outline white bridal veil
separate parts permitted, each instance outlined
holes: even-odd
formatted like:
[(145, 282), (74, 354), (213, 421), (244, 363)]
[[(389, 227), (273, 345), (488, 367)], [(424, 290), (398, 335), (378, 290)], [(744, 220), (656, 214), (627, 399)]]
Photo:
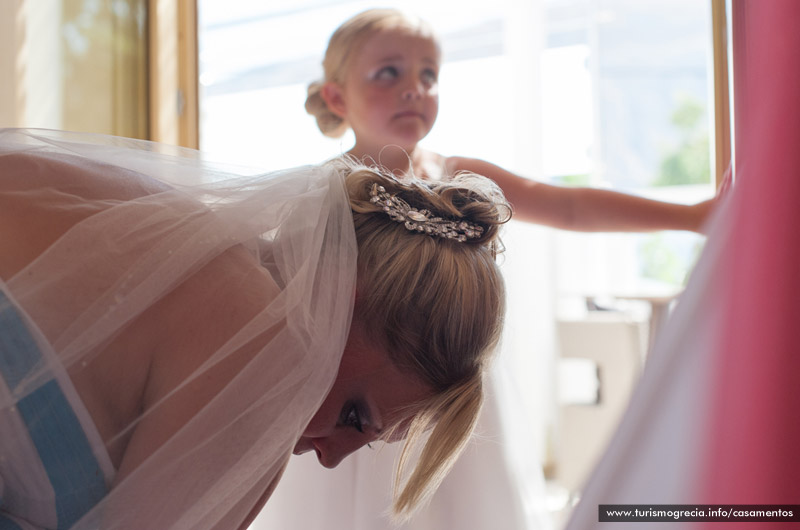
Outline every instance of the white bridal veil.
[[(349, 204), (341, 175), (331, 167), (307, 167), (267, 174), (214, 165), (193, 151), (119, 138), (48, 131), (0, 130), (0, 201), (42, 213), (25, 218), (44, 219), (51, 210), (75, 216), (75, 224), (52, 229), (61, 234), (33, 259), (19, 264), (13, 276), (0, 278), (0, 518), (0, 527), (102, 529), (229, 529), (239, 527), (281, 471), (296, 441), (332, 385), (349, 328), (355, 283), (356, 246)], [(201, 361), (183, 376), (177, 388), (146, 411), (122, 416), (134, 419), (116, 423), (112, 437), (101, 436), (75, 380), (86, 380), (85, 366), (92, 367), (92, 385), (108, 385), (136, 377), (135, 344), (149, 347), (206, 348)], [(197, 389), (202, 401), (185, 424), (120, 481), (106, 447), (125, 438), (159, 412), (159, 405), (185, 388)], [(0, 212), (0, 235), (22, 231), (11, 208)], [(72, 180), (75, 172), (90, 176), (89, 182), (124, 182), (121, 194)], [(41, 178), (50, 185), (38, 187), (31, 184)], [(258, 268), (263, 278), (246, 273)], [(206, 382), (223, 380), (216, 387)], [(153, 337), (166, 337), (153, 345)]]

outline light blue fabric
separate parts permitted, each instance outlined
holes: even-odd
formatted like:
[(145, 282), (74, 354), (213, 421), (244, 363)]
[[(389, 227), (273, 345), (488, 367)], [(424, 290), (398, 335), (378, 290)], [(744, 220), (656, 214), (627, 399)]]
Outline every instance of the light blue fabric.
[[(6, 516), (0, 511), (0, 530), (21, 530), (23, 529), (12, 520)], [(2, 502), (2, 499), (0, 499), (0, 502)]]
[[(68, 528), (107, 494), (105, 478), (77, 416), (58, 382), (54, 378), (17, 402), (16, 408), (26, 427), (48, 477), (53, 494), (52, 500), (57, 518), (53, 527), (59, 530)], [(11, 391), (42, 361), (42, 354), (16, 307), (4, 293), (0, 290), (0, 374)], [(14, 492), (15, 484), (14, 477), (3, 476), (4, 498), (26, 499), (25, 492)], [(3, 516), (3, 512), (14, 514), (12, 506), (7, 506), (0, 501), (0, 530), (16, 530), (20, 527)], [(5, 446), (0, 442), (0, 457)]]

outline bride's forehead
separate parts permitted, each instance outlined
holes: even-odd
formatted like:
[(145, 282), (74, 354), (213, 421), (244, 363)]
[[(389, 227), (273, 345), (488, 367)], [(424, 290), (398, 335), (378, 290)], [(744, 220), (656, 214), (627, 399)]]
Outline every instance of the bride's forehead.
[(376, 396), (385, 398), (390, 402), (396, 399), (400, 401), (415, 400), (420, 396), (429, 394), (429, 387), (422, 383), (422, 378), (409, 370), (400, 368), (392, 359), (386, 349), (367, 332), (363, 326), (354, 321), (342, 358), (338, 376), (342, 382), (350, 382), (374, 392)]

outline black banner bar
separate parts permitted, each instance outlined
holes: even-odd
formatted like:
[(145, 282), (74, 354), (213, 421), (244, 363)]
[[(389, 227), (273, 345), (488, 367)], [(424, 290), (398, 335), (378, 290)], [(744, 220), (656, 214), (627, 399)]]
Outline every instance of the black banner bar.
[(606, 504), (598, 506), (598, 522), (800, 522), (800, 505), (676, 505), (654, 504)]

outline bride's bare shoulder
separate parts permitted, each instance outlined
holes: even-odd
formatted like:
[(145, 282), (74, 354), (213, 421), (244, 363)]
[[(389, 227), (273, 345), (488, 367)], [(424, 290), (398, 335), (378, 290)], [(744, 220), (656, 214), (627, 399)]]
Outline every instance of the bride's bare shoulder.
[(8, 279), (38, 256), (50, 245), (77, 223), (108, 205), (106, 201), (127, 200), (163, 190), (165, 186), (154, 180), (135, 173), (73, 155), (25, 151), (0, 154), (0, 247), (7, 251), (0, 256), (0, 277)]
[[(161, 316), (156, 320), (169, 331), (155, 354), (151, 383), (146, 401), (156, 403), (165, 395), (171, 392), (174, 386), (195, 370), (239, 331), (265, 311), (279, 294), (280, 290), (271, 276), (251, 253), (242, 246), (235, 246), (215, 258), (187, 279), (153, 309)], [(251, 352), (245, 345), (234, 357), (241, 355), (237, 362), (246, 363)], [(265, 337), (258, 337), (250, 346), (263, 342)]]
[(152, 329), (140, 331), (160, 333), (158, 343), (151, 353), (147, 380), (141, 394), (145, 419), (138, 424), (126, 449), (120, 471), (121, 478), (137, 467), (142, 461), (193, 417), (242, 371), (259, 351), (282, 329), (284, 322), (269, 314), (270, 304), (279, 296), (279, 289), (269, 274), (244, 247), (238, 246), (226, 251), (199, 270), (151, 309), (148, 322)]
[(2, 174), (0, 181), (0, 191), (17, 191), (48, 187), (66, 192), (85, 199), (102, 198), (125, 200), (167, 189), (166, 185), (144, 175), (110, 164), (76, 155), (32, 150), (0, 153), (0, 167)]

